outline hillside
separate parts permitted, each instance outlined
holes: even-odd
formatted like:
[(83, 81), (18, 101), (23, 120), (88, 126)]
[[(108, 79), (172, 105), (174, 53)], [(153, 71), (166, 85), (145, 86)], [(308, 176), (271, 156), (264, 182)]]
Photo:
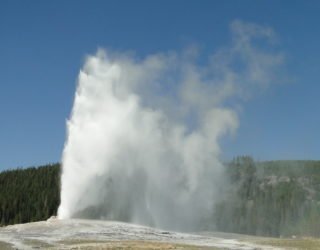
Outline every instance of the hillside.
[[(238, 157), (226, 165), (226, 184), (221, 189), (221, 197), (212, 209), (212, 217), (204, 225), (203, 230), (208, 230), (266, 236), (283, 237), (295, 235), (299, 236), (320, 236), (320, 190), (320, 161), (281, 161), (255, 162), (249, 157)], [(0, 173), (0, 225), (4, 225), (44, 220), (57, 213), (59, 202), (60, 192), (59, 188), (60, 164), (51, 164), (51, 165), (6, 171)]]
[(229, 183), (225, 186), (223, 198), (216, 206), (214, 220), (216, 221), (217, 229), (222, 231), (269, 236), (289, 236), (294, 235), (313, 236), (320, 237), (320, 204), (320, 161), (279, 161), (259, 162), (255, 163), (250, 157), (237, 157), (227, 166)]
[(32, 167), (24, 169), (7, 170), (0, 173), (0, 226), (11, 224), (31, 222), (34, 221), (44, 220), (57, 213), (57, 209), (60, 202), (60, 193), (59, 189), (60, 185), (60, 164), (51, 164), (38, 167)]

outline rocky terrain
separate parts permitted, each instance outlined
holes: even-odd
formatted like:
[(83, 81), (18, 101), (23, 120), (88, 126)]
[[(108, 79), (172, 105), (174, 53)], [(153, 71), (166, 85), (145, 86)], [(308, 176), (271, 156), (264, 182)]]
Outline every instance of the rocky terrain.
[(44, 249), (125, 249), (129, 248), (140, 249), (234, 249), (279, 249), (271, 246), (264, 245), (254, 242), (253, 238), (247, 241), (243, 236), (241, 240), (238, 236), (227, 234), (223, 234), (217, 235), (213, 233), (190, 234), (185, 233), (171, 232), (158, 229), (120, 222), (108, 221), (82, 220), (78, 219), (66, 220), (60, 220), (52, 218), (47, 221), (36, 222), (32, 223), (14, 225), (0, 228), (0, 249), (33, 249), (37, 248)]

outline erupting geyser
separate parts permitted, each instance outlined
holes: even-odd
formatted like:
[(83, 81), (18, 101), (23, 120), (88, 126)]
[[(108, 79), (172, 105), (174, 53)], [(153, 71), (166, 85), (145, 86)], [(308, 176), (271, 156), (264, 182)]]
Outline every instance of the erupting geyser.
[(257, 86), (264, 86), (271, 80), (274, 70), (281, 62), (281, 55), (263, 52), (252, 45), (255, 38), (273, 38), (272, 29), (236, 21), (231, 24), (233, 39), (229, 47), (218, 50), (206, 63), (197, 63), (197, 51), (193, 48), (180, 53), (157, 54), (138, 59), (126, 54), (109, 53), (101, 50), (94, 56), (89, 57), (80, 73), (71, 117), (67, 124), (68, 132), (62, 159), (63, 166), (61, 194), (61, 203), (58, 213), (59, 218), (69, 218), (74, 217), (119, 220), (165, 228), (185, 230), (200, 228), (212, 214), (215, 201), (219, 195), (218, 186), (222, 185), (223, 167), (219, 160), (220, 151), (218, 141), (221, 136), (236, 130), (238, 123), (236, 112), (225, 102), (231, 98), (248, 97), (248, 91)]

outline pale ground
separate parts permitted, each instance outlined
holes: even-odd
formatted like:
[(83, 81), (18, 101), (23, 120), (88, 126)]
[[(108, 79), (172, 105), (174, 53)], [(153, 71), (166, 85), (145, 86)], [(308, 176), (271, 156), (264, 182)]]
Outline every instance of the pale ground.
[(241, 250), (266, 249), (320, 249), (320, 241), (311, 239), (298, 240), (265, 238), (215, 233), (189, 234), (165, 231), (158, 229), (131, 224), (111, 221), (82, 220), (78, 219), (65, 220), (51, 219), (52, 220), (9, 226), (0, 228), (0, 249), (87, 249), (188, 249), (237, 249)]

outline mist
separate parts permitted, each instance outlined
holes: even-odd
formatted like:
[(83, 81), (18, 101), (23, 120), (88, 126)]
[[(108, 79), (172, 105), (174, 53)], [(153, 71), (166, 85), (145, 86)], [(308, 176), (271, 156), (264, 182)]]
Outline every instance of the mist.
[(239, 126), (239, 105), (277, 81), (279, 67), (283, 62), (283, 55), (275, 49), (276, 35), (271, 28), (236, 20), (230, 24), (230, 41), (207, 57), (203, 56), (195, 46), (181, 51), (160, 52), (155, 54), (140, 57), (131, 52), (108, 51), (100, 48), (95, 55), (88, 56), (79, 74), (72, 112), (67, 123), (67, 137), (62, 157), (61, 202), (58, 212), (59, 218), (66, 219), (74, 217), (124, 221), (173, 230), (194, 230), (203, 229), (212, 215), (215, 203), (221, 198), (221, 187), (226, 184), (224, 177), (224, 169), (221, 159), (222, 152), (219, 144), (222, 138), (234, 134)]

